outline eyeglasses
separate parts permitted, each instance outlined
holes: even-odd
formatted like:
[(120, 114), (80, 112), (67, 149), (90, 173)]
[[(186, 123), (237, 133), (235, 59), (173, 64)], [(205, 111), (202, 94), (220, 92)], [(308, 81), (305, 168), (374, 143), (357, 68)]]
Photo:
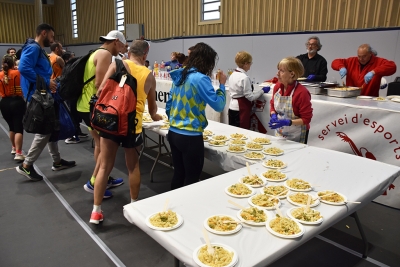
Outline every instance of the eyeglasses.
[(318, 46), (317, 43), (305, 43), (306, 46), (314, 46), (312, 47)]

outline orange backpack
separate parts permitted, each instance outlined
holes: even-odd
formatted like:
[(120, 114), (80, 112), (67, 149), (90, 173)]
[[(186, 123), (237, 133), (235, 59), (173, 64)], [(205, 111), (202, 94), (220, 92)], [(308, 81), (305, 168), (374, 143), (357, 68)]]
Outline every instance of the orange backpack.
[(122, 61), (118, 59), (115, 59), (116, 65), (116, 72), (109, 78), (98, 99), (91, 114), (91, 124), (97, 130), (118, 136), (134, 136), (137, 122), (136, 115), (137, 93), (137, 81), (132, 75), (128, 73)]

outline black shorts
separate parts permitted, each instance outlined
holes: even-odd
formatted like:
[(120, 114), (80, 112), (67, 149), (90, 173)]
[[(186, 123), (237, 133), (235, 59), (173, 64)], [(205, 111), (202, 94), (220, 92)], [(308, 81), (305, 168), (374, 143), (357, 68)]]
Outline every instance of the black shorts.
[(125, 148), (134, 148), (140, 146), (143, 142), (142, 134), (140, 133), (133, 136), (126, 137), (124, 136), (117, 136), (109, 134), (104, 132), (100, 132), (99, 134), (101, 138), (102, 137), (113, 141)]
[(9, 131), (16, 133), (20, 133), (23, 134), (23, 122), (22, 124), (23, 117), (25, 113), (26, 108), (26, 104), (23, 98), (18, 96), (13, 97), (9, 96), (11, 97), (6, 97), (1, 99), (0, 102), (0, 109), (3, 116), (9, 127)]
[(78, 112), (80, 117), (84, 122), (90, 131), (94, 129), (91, 127), (90, 116), (90, 112)]

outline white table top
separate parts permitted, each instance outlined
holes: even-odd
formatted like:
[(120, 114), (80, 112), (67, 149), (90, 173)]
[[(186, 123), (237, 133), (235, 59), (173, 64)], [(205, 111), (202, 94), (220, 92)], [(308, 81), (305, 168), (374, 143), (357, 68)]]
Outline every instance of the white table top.
[[(225, 236), (209, 233), (210, 241), (225, 244), (235, 249), (239, 256), (239, 263), (235, 266), (264, 266), (271, 263), (352, 213), (359, 209), (382, 193), (400, 174), (400, 168), (394, 166), (339, 152), (313, 147), (307, 147), (278, 157), (288, 164), (287, 170), (289, 178), (301, 178), (317, 186), (316, 190), (334, 190), (343, 194), (351, 201), (361, 201), (361, 204), (349, 204), (341, 206), (333, 206), (322, 203), (315, 208), (323, 214), (324, 220), (319, 226), (305, 226), (305, 234), (301, 237), (294, 239), (283, 239), (270, 234), (265, 227), (244, 227), (236, 234)], [(190, 266), (196, 266), (192, 258), (193, 249), (205, 243), (202, 237), (202, 229), (205, 219), (212, 215), (225, 214), (236, 216), (238, 209), (226, 201), (230, 199), (244, 206), (248, 206), (247, 199), (239, 199), (228, 196), (224, 191), (226, 187), (237, 182), (240, 177), (247, 174), (246, 168), (242, 168), (204, 181), (158, 195), (124, 206), (124, 214), (127, 219), (139, 227), (181, 261)], [(184, 224), (177, 229), (167, 232), (151, 230), (145, 223), (145, 218), (151, 214), (162, 210), (167, 197), (169, 198), (170, 208), (184, 218)], [(250, 166), (252, 172), (258, 174), (266, 170), (260, 163)], [(294, 206), (283, 199), (281, 209), (285, 215), (287, 210)], [(275, 216), (273, 211), (267, 211), (269, 217)]]

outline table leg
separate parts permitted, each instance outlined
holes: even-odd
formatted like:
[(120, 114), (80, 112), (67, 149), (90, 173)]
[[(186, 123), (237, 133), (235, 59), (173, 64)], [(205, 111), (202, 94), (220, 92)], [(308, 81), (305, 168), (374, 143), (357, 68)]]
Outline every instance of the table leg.
[(175, 256), (174, 258), (174, 267), (179, 267), (180, 265), (180, 263), (179, 258), (178, 260)]
[(354, 213), (349, 216), (351, 216), (355, 219), (357, 226), (361, 236), (364, 243), (364, 245), (363, 258), (367, 258), (368, 252), (368, 242), (365, 233), (361, 224), (358, 216), (356, 212), (354, 212)]
[(158, 144), (158, 151), (157, 155), (155, 159), (155, 161), (150, 172), (150, 179), (151, 177), (150, 181), (152, 184), (153, 180), (153, 173), (156, 165), (158, 161), (160, 156), (162, 153), (162, 141), (163, 137), (161, 135), (157, 136), (159, 137)]

